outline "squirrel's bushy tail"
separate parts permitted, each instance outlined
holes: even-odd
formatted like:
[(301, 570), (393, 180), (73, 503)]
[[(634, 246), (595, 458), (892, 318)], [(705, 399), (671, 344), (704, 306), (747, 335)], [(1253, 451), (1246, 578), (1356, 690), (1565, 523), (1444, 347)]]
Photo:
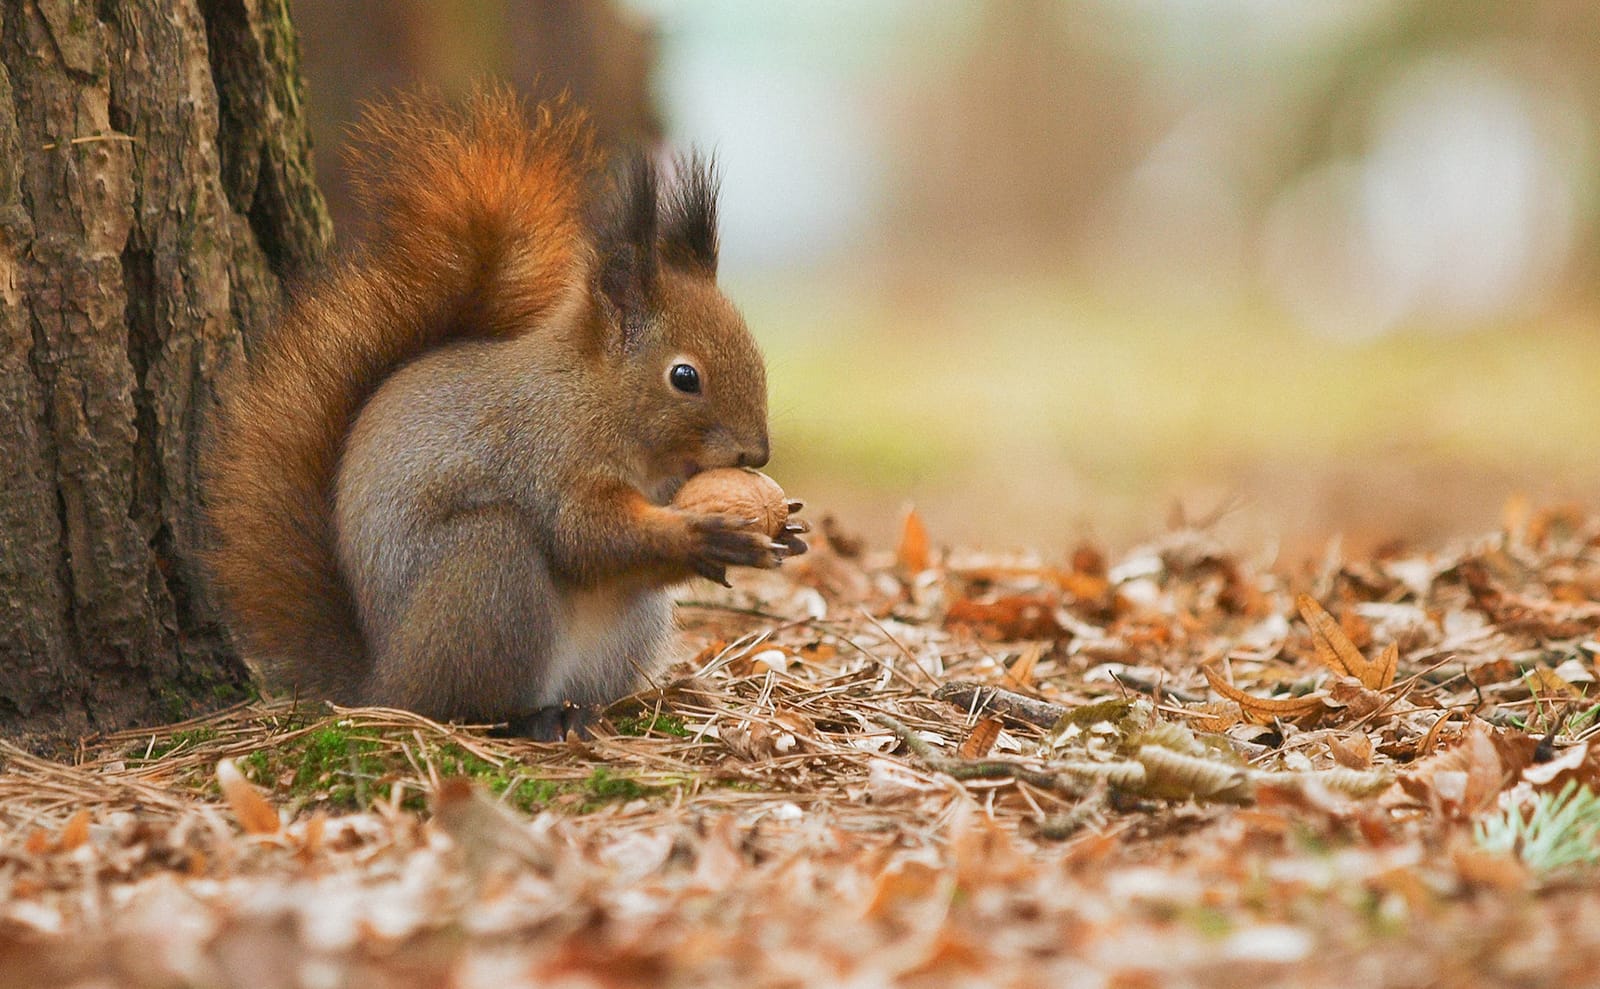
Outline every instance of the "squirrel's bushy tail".
[(209, 428), (205, 467), (207, 507), (215, 544), (210, 560), (214, 578), (244, 651), (276, 680), (310, 695), (357, 704), (369, 665), (353, 600), (339, 573), (333, 518), (334, 482), (341, 446), (363, 401), (401, 364), (453, 337), (512, 336), (526, 332), (583, 286), (591, 262), (584, 226), (585, 193), (600, 166), (583, 113), (559, 101), (531, 109), (504, 89), (484, 89), (458, 109), (430, 96), (411, 96), (371, 108), (356, 131), (352, 163), (358, 191), (372, 219), (368, 245), (358, 256), (335, 265), (288, 304), (280, 322), (224, 380), (221, 402)]

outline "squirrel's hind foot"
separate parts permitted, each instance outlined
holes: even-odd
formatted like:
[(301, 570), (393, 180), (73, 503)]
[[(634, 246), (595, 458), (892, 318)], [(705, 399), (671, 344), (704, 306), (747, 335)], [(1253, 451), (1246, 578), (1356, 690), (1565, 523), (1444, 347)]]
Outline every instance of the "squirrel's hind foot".
[(589, 737), (588, 724), (597, 715), (597, 708), (565, 702), (559, 705), (550, 705), (510, 718), (503, 726), (493, 729), (491, 734), (501, 737), (525, 738), (537, 741), (559, 741), (565, 739), (569, 731), (584, 739)]

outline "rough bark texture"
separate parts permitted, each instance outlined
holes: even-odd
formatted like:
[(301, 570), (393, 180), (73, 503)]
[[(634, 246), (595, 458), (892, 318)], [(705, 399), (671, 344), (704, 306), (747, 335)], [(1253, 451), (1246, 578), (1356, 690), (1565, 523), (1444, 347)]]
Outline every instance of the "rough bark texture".
[(248, 674), (231, 650), (204, 582), (198, 555), (205, 541), (198, 505), (199, 425), (213, 401), (216, 376), (241, 344), (268, 320), (282, 280), (321, 256), (332, 234), (311, 173), (294, 38), (284, 0), (0, 0), (0, 422), (0, 548), (0, 735), (54, 737), (175, 717), (241, 695)]

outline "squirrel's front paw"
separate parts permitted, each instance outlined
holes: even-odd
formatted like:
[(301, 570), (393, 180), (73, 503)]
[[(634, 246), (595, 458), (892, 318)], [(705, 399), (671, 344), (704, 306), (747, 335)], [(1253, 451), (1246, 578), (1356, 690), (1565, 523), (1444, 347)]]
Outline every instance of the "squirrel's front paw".
[(740, 519), (719, 515), (696, 516), (691, 523), (693, 534), (693, 548), (690, 555), (690, 565), (697, 574), (729, 587), (725, 570), (732, 565), (756, 568), (772, 568), (793, 552), (789, 546), (773, 540), (757, 529), (749, 528), (757, 521)]

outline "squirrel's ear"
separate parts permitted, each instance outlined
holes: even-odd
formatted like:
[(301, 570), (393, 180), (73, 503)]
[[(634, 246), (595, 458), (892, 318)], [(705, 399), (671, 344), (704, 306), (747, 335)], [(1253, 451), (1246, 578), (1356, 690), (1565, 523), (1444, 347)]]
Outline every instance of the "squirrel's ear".
[(677, 267), (711, 277), (715, 277), (718, 260), (717, 208), (720, 180), (714, 160), (696, 151), (676, 159), (673, 183), (663, 196), (660, 248), (664, 260)]
[(623, 335), (624, 346), (631, 346), (641, 332), (656, 285), (658, 271), (657, 242), (658, 178), (655, 166), (641, 153), (632, 156), (613, 180), (608, 194), (604, 196), (596, 223), (597, 268), (594, 289), (601, 300), (614, 310)]

